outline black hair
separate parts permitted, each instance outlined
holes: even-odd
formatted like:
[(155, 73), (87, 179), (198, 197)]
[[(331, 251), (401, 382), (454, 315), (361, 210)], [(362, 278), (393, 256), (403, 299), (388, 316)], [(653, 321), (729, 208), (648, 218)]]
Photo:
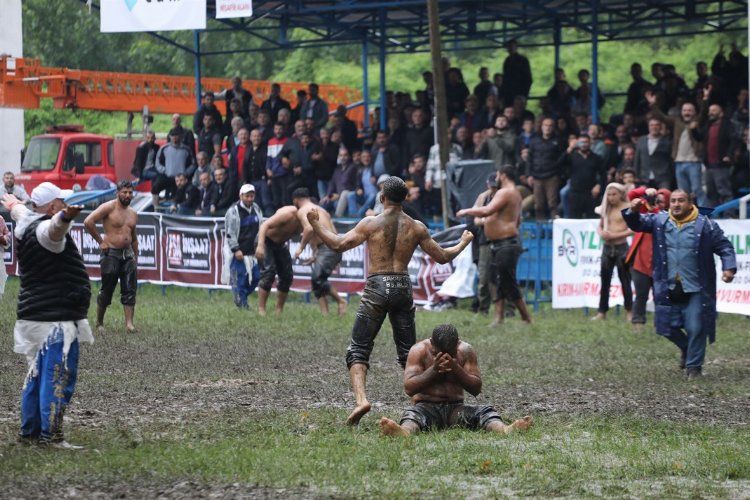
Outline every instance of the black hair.
[(512, 181), (516, 183), (517, 175), (517, 170), (515, 166), (511, 164), (506, 164), (499, 167), (498, 171)]
[(310, 198), (310, 194), (308, 189), (304, 187), (300, 187), (300, 188), (295, 189), (292, 194), (292, 199), (308, 199)]
[(455, 351), (459, 341), (458, 332), (455, 326), (451, 324), (441, 324), (434, 328), (431, 339), (431, 343), (439, 352), (450, 353), (456, 352)]
[(395, 176), (391, 176), (383, 182), (383, 194), (386, 199), (392, 202), (399, 204), (403, 202), (408, 194), (408, 188), (401, 178)]
[(121, 190), (126, 188), (133, 189), (134, 187), (132, 182), (128, 180), (122, 180), (117, 183), (116, 188), (118, 192)]

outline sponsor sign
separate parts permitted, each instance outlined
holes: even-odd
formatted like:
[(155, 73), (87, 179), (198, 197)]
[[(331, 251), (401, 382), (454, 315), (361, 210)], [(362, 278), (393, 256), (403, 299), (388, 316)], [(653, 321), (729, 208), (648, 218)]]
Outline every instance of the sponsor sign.
[(253, 15), (252, 0), (216, 0), (216, 19), (243, 17), (249, 17)]
[(5, 265), (12, 265), (14, 261), (14, 247), (15, 239), (13, 235), (14, 223), (6, 221), (5, 223), (9, 232), (7, 238), (9, 245), (7, 248), (3, 249), (3, 260)]
[(166, 229), (166, 254), (167, 270), (172, 271), (211, 274), (212, 249), (210, 231), (209, 229), (171, 227)]
[[(600, 275), (601, 249), (602, 243), (596, 232), (597, 220), (580, 220), (558, 219), (553, 224), (552, 308), (598, 307), (598, 300), (601, 287)], [(714, 221), (720, 226), (735, 249), (737, 261), (737, 272), (732, 283), (724, 283), (721, 279), (722, 272), (720, 259), (715, 255), (717, 279), (717, 312), (746, 314), (750, 305), (750, 220), (726, 220), (722, 219)], [(621, 288), (616, 272), (614, 272), (610, 289), (610, 306), (623, 303)]]
[(206, 0), (101, 0), (100, 5), (101, 20), (100, 28), (101, 32), (139, 32), (206, 29)]

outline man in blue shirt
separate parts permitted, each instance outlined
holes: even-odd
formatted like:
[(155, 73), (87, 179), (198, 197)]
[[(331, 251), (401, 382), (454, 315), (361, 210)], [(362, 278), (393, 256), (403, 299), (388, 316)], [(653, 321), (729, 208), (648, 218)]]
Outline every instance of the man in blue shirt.
[(686, 191), (678, 189), (672, 192), (668, 212), (641, 214), (640, 210), (643, 200), (639, 198), (632, 201), (629, 209), (623, 210), (623, 218), (633, 231), (653, 233), (653, 283), (655, 307), (655, 325), (657, 333), (666, 337), (681, 349), (681, 368), (685, 368), (688, 378), (701, 377), (707, 338), (712, 344), (715, 338), (716, 302), (716, 274), (713, 255), (719, 255), (722, 265), (722, 280), (727, 283), (732, 281), (736, 272), (736, 258), (734, 248), (717, 224), (706, 216), (701, 215)]

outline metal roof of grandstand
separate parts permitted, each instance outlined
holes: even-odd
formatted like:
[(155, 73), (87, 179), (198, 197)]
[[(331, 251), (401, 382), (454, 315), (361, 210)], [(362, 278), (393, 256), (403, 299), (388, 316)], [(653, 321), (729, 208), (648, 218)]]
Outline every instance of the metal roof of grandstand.
[[(590, 42), (595, 33), (599, 41), (656, 38), (691, 35), (715, 31), (737, 31), (746, 29), (747, 0), (536, 0), (514, 1), (480, 0), (438, 0), (443, 50), (471, 50), (502, 47), (509, 39), (520, 38), (524, 46), (559, 45)], [(426, 0), (309, 0), (273, 1), (253, 0), (253, 17), (237, 19), (215, 19), (216, 0), (207, 0), (208, 32), (232, 30), (243, 31), (266, 42), (264, 50), (292, 49), (367, 42), (384, 48), (388, 53), (429, 51), (429, 26)], [(561, 40), (561, 29), (573, 28), (580, 32), (573, 36), (566, 32), (566, 40)], [(305, 37), (292, 36), (291, 30), (305, 29)], [(155, 35), (170, 43), (166, 32)], [(204, 57), (212, 52), (203, 52)]]

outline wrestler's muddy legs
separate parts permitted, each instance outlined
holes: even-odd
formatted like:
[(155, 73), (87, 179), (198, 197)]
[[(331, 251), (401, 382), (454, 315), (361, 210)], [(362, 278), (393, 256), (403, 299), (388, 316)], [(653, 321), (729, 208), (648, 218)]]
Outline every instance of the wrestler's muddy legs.
[(334, 286), (330, 286), (329, 291), (329, 295), (337, 302), (338, 308), (338, 315), (341, 316), (345, 314), (348, 306), (347, 301), (341, 297), (337, 291)]
[(107, 308), (105, 306), (97, 305), (97, 311), (96, 328), (100, 330), (104, 329), (104, 319), (106, 311)]
[(286, 299), (287, 301), (288, 292), (277, 292), (277, 301), (275, 311), (276, 314), (279, 315), (282, 313), (285, 305)]
[(486, 425), (485, 429), (491, 432), (496, 432), (505, 434), (509, 434), (516, 431), (527, 431), (533, 424), (533, 416), (527, 415), (521, 419), (515, 420), (512, 424), (508, 425), (503, 424), (500, 420), (492, 420)]
[(381, 431), (384, 435), (395, 437), (406, 436), (413, 434), (419, 431), (419, 427), (415, 422), (407, 420), (401, 425), (390, 419), (384, 417), (380, 419), (379, 424)]
[(351, 366), (349, 370), (351, 383), (355, 398), (355, 408), (347, 419), (347, 425), (357, 425), (363, 416), (370, 411), (371, 407), (366, 395), (366, 378), (368, 369), (367, 365), (360, 363), (356, 363)]
[(125, 319), (126, 325), (126, 330), (129, 332), (135, 332), (134, 319), (134, 305), (123, 305)]
[(266, 304), (270, 293), (271, 292), (262, 288), (258, 288), (258, 305), (259, 313), (262, 317), (266, 315)]

